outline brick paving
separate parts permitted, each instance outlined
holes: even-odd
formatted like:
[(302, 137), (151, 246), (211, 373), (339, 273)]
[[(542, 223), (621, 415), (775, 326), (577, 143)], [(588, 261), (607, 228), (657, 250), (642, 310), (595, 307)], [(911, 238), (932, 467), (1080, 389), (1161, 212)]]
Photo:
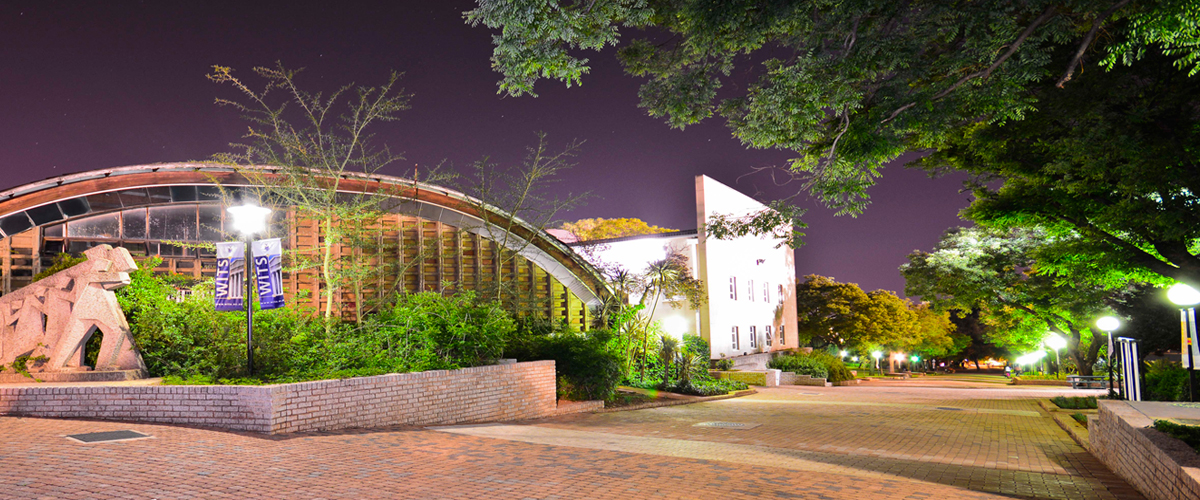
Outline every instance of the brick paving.
[[(109, 422), (2, 417), (0, 425), (0, 499), (99, 498), (168, 499), (203, 498), (525, 498), (552, 499), (705, 498), (920, 499), (942, 497), (958, 499), (1040, 498), (1053, 499), (1136, 499), (1141, 498), (1069, 438), (1037, 405), (1035, 399), (1055, 391), (1004, 389), (946, 389), (893, 385), (837, 388), (783, 387), (742, 398), (626, 412), (576, 415), (511, 424), (434, 429), (406, 427), (271, 437), (193, 428)], [(155, 436), (151, 439), (113, 443), (79, 444), (63, 438), (67, 434), (130, 429)], [(699, 422), (751, 423), (752, 429), (694, 427)]]

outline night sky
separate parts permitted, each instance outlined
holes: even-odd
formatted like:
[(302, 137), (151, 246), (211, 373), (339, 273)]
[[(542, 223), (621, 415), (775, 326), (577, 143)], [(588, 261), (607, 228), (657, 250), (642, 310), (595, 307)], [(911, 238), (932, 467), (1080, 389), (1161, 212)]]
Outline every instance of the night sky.
[[(777, 187), (764, 175), (743, 176), (753, 167), (781, 165), (792, 156), (786, 151), (747, 150), (718, 118), (678, 132), (636, 107), (639, 80), (623, 75), (612, 51), (589, 55), (593, 68), (581, 87), (567, 88), (551, 80), (538, 84), (539, 97), (507, 98), (495, 93), (499, 75), (490, 71), (490, 31), (465, 25), (460, 14), (474, 5), (469, 1), (319, 2), (69, 2), (41, 1), (0, 3), (0, 189), (66, 173), (144, 163), (203, 160), (235, 143), (246, 128), (233, 110), (214, 105), (215, 97), (237, 98), (231, 89), (204, 78), (212, 64), (234, 67), (240, 77), (254, 81), (250, 68), (282, 61), (285, 66), (306, 68), (299, 81), (309, 89), (333, 90), (344, 83), (381, 84), (392, 69), (406, 73), (401, 84), (414, 98), (400, 121), (378, 125), (376, 138), (406, 158), (380, 173), (403, 176), (413, 168), (446, 162), (462, 167), (485, 155), (502, 162), (518, 162), (538, 131), (545, 131), (551, 144), (560, 146), (576, 138), (587, 141), (575, 167), (560, 184), (563, 190), (594, 192), (598, 197), (563, 218), (635, 217), (660, 226), (682, 229), (695, 227), (693, 176), (706, 174), (745, 193), (767, 199), (794, 193), (796, 185)], [(969, 203), (969, 194), (959, 193), (962, 177), (930, 179), (924, 173), (894, 165), (871, 192), (873, 203), (859, 218), (838, 217), (809, 200), (807, 244), (797, 252), (797, 274), (822, 274), (873, 289), (903, 290), (903, 280), (896, 269), (913, 249), (930, 249), (944, 229), (961, 224), (956, 213)]]

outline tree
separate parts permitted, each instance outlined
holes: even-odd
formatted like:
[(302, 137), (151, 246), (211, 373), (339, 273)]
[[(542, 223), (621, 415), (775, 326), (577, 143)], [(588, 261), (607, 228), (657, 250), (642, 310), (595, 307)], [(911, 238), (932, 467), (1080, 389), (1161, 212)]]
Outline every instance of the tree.
[(596, 218), (594, 219), (582, 219), (572, 223), (568, 222), (561, 225), (562, 229), (569, 231), (582, 241), (605, 239), (641, 235), (671, 232), (676, 230), (651, 225), (639, 219), (633, 218), (620, 218), (612, 219)]
[[(253, 72), (267, 82), (260, 91), (235, 77), (230, 67), (215, 66), (208, 78), (217, 83), (228, 84), (244, 96), (242, 102), (218, 97), (217, 104), (238, 109), (249, 125), (244, 143), (234, 145), (235, 151), (215, 155), (216, 161), (242, 167), (239, 171), (255, 185), (262, 186), (263, 198), (294, 209), (298, 219), (310, 219), (317, 224), (320, 237), (314, 252), (294, 254), (292, 273), (315, 269), (321, 280), (327, 331), (333, 318), (335, 297), (348, 287), (357, 293), (356, 314), (360, 321), (362, 317), (361, 283), (380, 272), (399, 272), (382, 266), (372, 266), (362, 251), (364, 244), (360, 234), (381, 216), (382, 193), (346, 192), (341, 181), (351, 175), (370, 174), (400, 158), (385, 147), (378, 147), (371, 143), (368, 128), (377, 123), (397, 120), (400, 112), (407, 109), (409, 96), (396, 86), (401, 74), (393, 72), (385, 84), (377, 87), (342, 86), (329, 95), (304, 90), (297, 83), (298, 70), (289, 70), (279, 63), (274, 67), (255, 67)], [(335, 258), (335, 249), (344, 245), (354, 249), (348, 257)], [(267, 165), (267, 169), (249, 168)]]
[(544, 77), (577, 86), (590, 68), (578, 51), (596, 51), (619, 44), (622, 28), (643, 29), (643, 37), (622, 43), (616, 54), (629, 75), (646, 79), (639, 93), (641, 107), (678, 129), (720, 113), (736, 137), (750, 147), (787, 149), (798, 153), (788, 166), (818, 198), (843, 213), (858, 213), (867, 203), (866, 189), (876, 181), (881, 166), (909, 150), (940, 148), (952, 132), (976, 123), (1001, 123), (1020, 120), (1038, 105), (1029, 87), (1049, 83), (1064, 93), (1072, 92), (1073, 78), (1103, 61), (1106, 66), (1137, 65), (1148, 53), (1165, 52), (1179, 69), (1195, 74), (1200, 68), (1200, 13), (1191, 0), (1103, 0), (881, 2), (862, 0), (843, 2), (724, 0), (626, 0), (602, 1), (479, 0), (478, 7), (464, 14), (467, 23), (497, 29), (491, 67), (503, 75), (499, 91), (516, 96), (533, 93), (535, 83)]
[(1132, 280), (1166, 284), (1178, 280), (1200, 288), (1200, 97), (1200, 77), (1190, 77), (1174, 68), (1167, 57), (1150, 53), (1135, 67), (1117, 67), (1110, 71), (1086, 71), (1072, 82), (1072, 92), (1062, 92), (1048, 83), (1031, 91), (1039, 109), (1021, 120), (1004, 123), (980, 123), (958, 130), (943, 148), (922, 160), (926, 169), (958, 169), (979, 177), (972, 185), (976, 199), (963, 215), (975, 222), (997, 228), (1036, 227), (1055, 237), (1056, 244), (1039, 246), (1036, 257), (1042, 270), (1072, 279), (1086, 278), (1117, 289)]
[(1060, 280), (1040, 269), (1033, 255), (1038, 247), (1052, 237), (1042, 232), (1027, 230), (989, 230), (985, 228), (961, 228), (946, 232), (931, 254), (919, 250), (909, 255), (909, 263), (900, 267), (906, 281), (906, 293), (930, 302), (940, 309), (976, 310), (994, 328), (990, 336), (993, 342), (1009, 348), (1032, 349), (1044, 339), (1047, 330), (1063, 334), (1068, 340), (1068, 356), (1073, 359), (1082, 375), (1090, 375), (1102, 342), (1093, 342), (1093, 321), (1105, 312), (1105, 300), (1112, 294), (1103, 288), (1083, 281)]
[[(479, 213), (500, 213), (495, 217), (485, 217), (477, 229), (497, 243), (501, 249), (496, 258), (501, 266), (520, 256), (534, 241), (538, 234), (555, 224), (560, 213), (578, 206), (589, 194), (574, 194), (553, 189), (553, 185), (562, 179), (555, 178), (560, 173), (573, 167), (573, 162), (584, 142), (577, 140), (571, 141), (560, 151), (551, 151), (545, 133), (537, 132), (537, 145), (526, 147), (526, 156), (520, 165), (504, 166), (493, 163), (488, 156), (473, 163), (469, 174), (453, 180), (464, 192), (472, 196)], [(507, 283), (496, 280), (491, 294), (498, 300), (507, 299), (521, 310), (523, 302), (517, 280)]]
[(878, 348), (885, 348), (925, 354), (934, 357), (946, 357), (957, 353), (967, 344), (961, 337), (952, 335), (954, 328), (945, 312), (931, 310), (927, 304), (913, 304), (898, 297), (890, 291), (878, 290), (867, 293), (855, 284), (837, 282), (831, 278), (809, 274), (797, 287), (798, 337), (802, 343), (808, 343), (816, 347), (830, 345), (866, 353)]
[(982, 359), (1003, 357), (1008, 354), (1001, 348), (990, 342), (990, 335), (992, 328), (981, 319), (978, 311), (972, 310), (965, 311), (953, 308), (950, 312), (950, 320), (954, 323), (956, 332), (967, 337), (969, 342), (960, 353), (964, 359), (971, 361), (975, 364), (976, 371), (980, 369), (979, 361)]

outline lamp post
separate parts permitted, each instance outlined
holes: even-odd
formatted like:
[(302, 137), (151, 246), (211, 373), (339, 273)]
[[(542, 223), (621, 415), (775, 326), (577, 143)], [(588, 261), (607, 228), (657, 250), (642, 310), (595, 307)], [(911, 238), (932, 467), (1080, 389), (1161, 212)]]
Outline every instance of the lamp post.
[(1061, 359), (1059, 354), (1059, 350), (1066, 347), (1067, 343), (1066, 339), (1055, 333), (1051, 332), (1044, 342), (1048, 346), (1053, 349), (1056, 355), (1056, 365), (1058, 374), (1061, 374)]
[(1106, 355), (1106, 361), (1108, 372), (1108, 390), (1110, 398), (1115, 395), (1113, 367), (1112, 361), (1113, 343), (1113, 337), (1112, 332), (1120, 327), (1120, 322), (1117, 318), (1110, 316), (1106, 316), (1097, 320), (1096, 326), (1107, 333), (1108, 341), (1108, 347)]
[(252, 338), (253, 314), (252, 309), (253, 257), (251, 245), (251, 239), (254, 234), (264, 232), (272, 209), (251, 204), (238, 205), (227, 209), (232, 218), (233, 229), (242, 234), (245, 244), (245, 258), (246, 288), (243, 301), (246, 312), (247, 324), (247, 360), (248, 376), (253, 374), (253, 361)]
[(1181, 333), (1183, 348), (1186, 352), (1185, 358), (1187, 362), (1189, 386), (1189, 401), (1196, 402), (1196, 387), (1195, 366), (1193, 356), (1193, 345), (1196, 334), (1196, 327), (1194, 306), (1200, 302), (1200, 292), (1188, 285), (1180, 283), (1173, 286), (1168, 290), (1168, 299), (1175, 304), (1180, 307), (1181, 317)]
[(875, 351), (870, 354), (875, 359), (875, 370), (878, 371), (880, 370), (880, 364), (879, 362), (882, 356), (882, 351)]
[(848, 351), (844, 350), (840, 350), (840, 356), (843, 360), (848, 354)]

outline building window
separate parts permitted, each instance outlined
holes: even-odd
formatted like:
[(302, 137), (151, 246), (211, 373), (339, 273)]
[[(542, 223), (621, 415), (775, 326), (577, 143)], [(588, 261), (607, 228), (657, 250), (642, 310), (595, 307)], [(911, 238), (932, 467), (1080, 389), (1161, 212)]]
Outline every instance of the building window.
[(772, 326), (765, 326), (765, 334), (766, 346), (771, 347), (773, 342), (772, 333)]
[(779, 337), (779, 341), (781, 345), (785, 345), (786, 343), (785, 332), (785, 325), (781, 325), (778, 330)]
[(757, 348), (756, 328), (755, 326), (749, 326), (750, 342), (750, 348)]
[(738, 326), (732, 326), (732, 346), (734, 350), (740, 350), (739, 328)]
[(782, 285), (778, 285), (778, 300), (781, 304), (785, 300), (784, 285), (780, 284)]
[(737, 301), (737, 286), (736, 277), (731, 276), (729, 279), (729, 285), (730, 299)]
[(748, 285), (747, 292), (748, 300), (754, 301), (754, 292), (755, 294), (754, 285), (754, 280), (748, 280)]
[(763, 290), (763, 301), (769, 303), (770, 301), (769, 293), (770, 289), (769, 287), (769, 283), (764, 283)]

